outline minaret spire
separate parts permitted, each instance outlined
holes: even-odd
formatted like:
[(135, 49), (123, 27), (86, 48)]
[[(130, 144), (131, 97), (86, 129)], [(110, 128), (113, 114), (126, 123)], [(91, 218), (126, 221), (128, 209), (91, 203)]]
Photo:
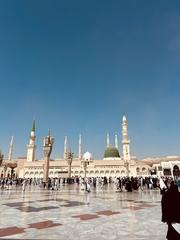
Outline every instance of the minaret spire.
[(67, 143), (68, 139), (67, 141), (67, 136), (65, 136), (64, 143), (64, 159), (68, 158), (67, 157), (68, 148)]
[(123, 152), (123, 156), (124, 160), (128, 160), (126, 161), (130, 160), (130, 140), (128, 138), (128, 127), (127, 120), (125, 115), (123, 115), (122, 120), (122, 138)]
[(51, 130), (49, 128), (48, 132), (48, 136), (51, 137)]
[(11, 140), (11, 142), (10, 143), (8, 157), (8, 161), (12, 161), (13, 149), (13, 144), (14, 138), (12, 135)]
[(33, 120), (33, 124), (32, 129), (31, 131), (35, 132), (35, 120)]
[(107, 133), (107, 147), (111, 146), (110, 145), (109, 133)]
[(36, 147), (35, 142), (36, 137), (35, 134), (35, 121), (34, 119), (33, 123), (29, 139), (29, 144), (27, 146), (27, 161), (30, 162), (34, 161), (35, 159), (35, 151)]
[(115, 135), (115, 148), (119, 149), (118, 148), (118, 137), (116, 133)]
[(78, 157), (80, 161), (82, 158), (82, 137), (80, 133), (79, 138), (79, 150)]

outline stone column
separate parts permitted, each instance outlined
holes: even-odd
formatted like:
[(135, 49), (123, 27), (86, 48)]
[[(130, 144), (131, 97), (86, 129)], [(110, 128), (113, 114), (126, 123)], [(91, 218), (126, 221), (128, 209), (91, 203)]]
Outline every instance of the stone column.
[(5, 164), (3, 168), (4, 176), (3, 175), (4, 179), (6, 177), (7, 167)]
[(87, 162), (84, 162), (84, 178), (86, 178), (87, 168), (87, 164), (88, 166)]
[(52, 148), (54, 140), (50, 135), (50, 133), (48, 136), (44, 138), (43, 142), (43, 146), (44, 162), (44, 166), (43, 177), (43, 181), (45, 184), (45, 186), (47, 186), (49, 174), (49, 165), (50, 157), (52, 150)]
[(0, 149), (0, 167), (2, 164), (4, 156), (1, 151)]
[(86, 178), (87, 170), (87, 166), (89, 165), (89, 161), (85, 160), (82, 160), (82, 163), (84, 171), (84, 178)]
[(127, 161), (124, 162), (124, 163), (126, 170), (126, 176), (129, 177), (130, 170), (129, 167), (130, 163)]
[(68, 166), (68, 178), (71, 179), (71, 167), (73, 158), (73, 154), (70, 150), (67, 154), (66, 159)]

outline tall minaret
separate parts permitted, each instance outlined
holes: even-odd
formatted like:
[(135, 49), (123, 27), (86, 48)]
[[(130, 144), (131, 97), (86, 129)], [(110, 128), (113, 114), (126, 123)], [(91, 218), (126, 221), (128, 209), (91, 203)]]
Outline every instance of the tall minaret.
[(126, 117), (127, 116), (123, 115), (122, 122), (122, 138), (123, 152), (123, 156), (124, 160), (128, 160), (126, 161), (130, 160), (130, 140), (128, 138), (128, 126), (127, 122)]
[(79, 150), (78, 155), (79, 160), (83, 159), (82, 158), (82, 137), (80, 133), (79, 138), (79, 147), (78, 152)]
[(12, 135), (11, 140), (11, 142), (10, 143), (8, 157), (8, 161), (12, 161), (13, 149), (13, 144), (14, 138)]
[(116, 133), (115, 135), (115, 148), (119, 149), (118, 148), (118, 137)]
[(29, 144), (27, 146), (27, 162), (31, 162), (35, 161), (35, 151), (36, 147), (35, 142), (36, 137), (35, 134), (35, 121), (33, 121), (33, 124), (29, 139), (30, 139), (29, 142)]
[(110, 146), (109, 133), (107, 133), (107, 148)]
[(67, 143), (68, 139), (67, 141), (67, 136), (65, 136), (64, 143), (64, 159), (68, 158), (67, 157), (68, 148)]

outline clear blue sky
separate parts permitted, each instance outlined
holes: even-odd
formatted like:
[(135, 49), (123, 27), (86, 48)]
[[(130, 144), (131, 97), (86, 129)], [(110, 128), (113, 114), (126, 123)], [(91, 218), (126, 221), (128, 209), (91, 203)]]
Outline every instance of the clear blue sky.
[(81, 0), (48, 0), (17, 1), (12, 0), (0, 1), (0, 96), (0, 147), (7, 156), (11, 134), (15, 136), (14, 156), (26, 156), (26, 146), (33, 119), (35, 118), (37, 126), (38, 157), (42, 157), (42, 137), (46, 135), (50, 127), (55, 140), (53, 154), (55, 158), (63, 155), (64, 136), (68, 135), (70, 145), (73, 151), (77, 154), (78, 144), (78, 135), (81, 131), (83, 138), (83, 149), (91, 151), (95, 158), (101, 158), (105, 147), (106, 133), (110, 133), (113, 144), (115, 131), (121, 140), (121, 122), (122, 114), (126, 113), (129, 125), (129, 134), (132, 144), (131, 150), (133, 154), (139, 157), (173, 155), (180, 154), (180, 1), (158, 0), (145, 1), (128, 0), (124, 1), (118, 0), (93, 0), (89, 1)]

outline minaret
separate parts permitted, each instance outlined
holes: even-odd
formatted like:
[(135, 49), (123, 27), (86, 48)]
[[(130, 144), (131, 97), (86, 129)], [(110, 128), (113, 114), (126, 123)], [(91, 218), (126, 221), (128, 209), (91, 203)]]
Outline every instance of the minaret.
[(68, 158), (67, 157), (68, 148), (67, 143), (67, 136), (65, 136), (64, 143), (64, 159)]
[(13, 149), (13, 144), (14, 138), (12, 135), (11, 140), (11, 142), (10, 143), (8, 157), (8, 161), (12, 161)]
[(123, 156), (124, 160), (128, 161), (129, 159), (130, 161), (130, 140), (128, 138), (128, 126), (127, 122), (126, 117), (127, 116), (123, 115), (122, 122), (122, 138), (123, 152)]
[(109, 133), (107, 133), (107, 148), (110, 146)]
[(36, 137), (35, 134), (35, 121), (33, 121), (33, 124), (29, 139), (29, 145), (27, 145), (27, 162), (31, 162), (35, 161), (35, 151), (36, 147), (35, 142)]
[(79, 160), (83, 159), (82, 158), (82, 137), (80, 133), (79, 138), (79, 147), (78, 152), (79, 150), (78, 155)]
[(115, 148), (119, 149), (118, 148), (118, 137), (116, 133), (115, 135)]

